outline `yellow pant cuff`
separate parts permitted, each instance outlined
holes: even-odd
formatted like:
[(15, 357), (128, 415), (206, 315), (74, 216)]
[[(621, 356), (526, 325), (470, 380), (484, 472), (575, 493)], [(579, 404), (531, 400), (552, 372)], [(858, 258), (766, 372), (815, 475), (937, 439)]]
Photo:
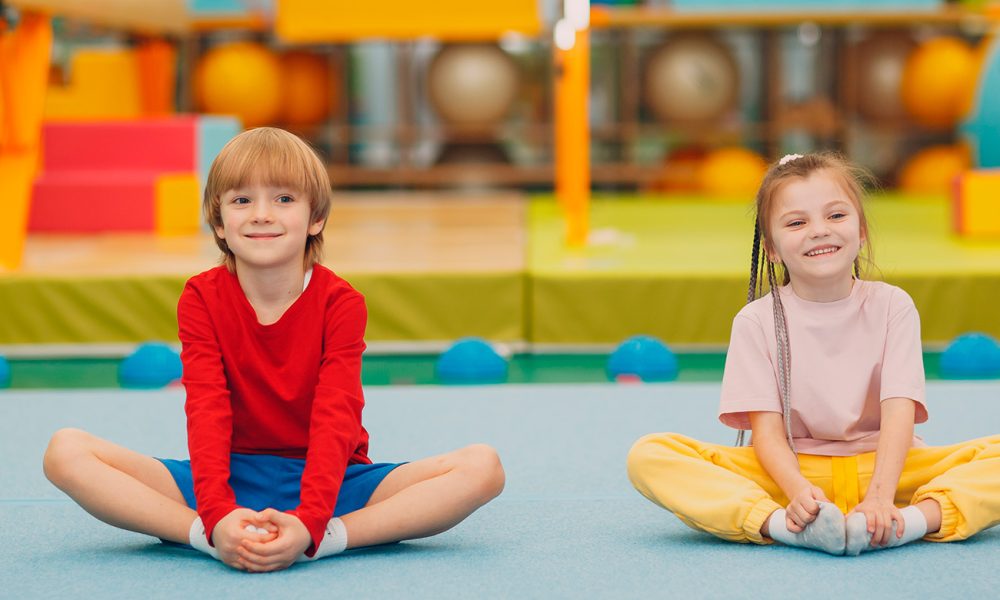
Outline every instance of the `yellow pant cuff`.
[(772, 544), (773, 540), (763, 537), (760, 532), (761, 528), (765, 522), (775, 510), (782, 508), (779, 504), (769, 497), (765, 497), (754, 505), (749, 512), (744, 522), (743, 527), (745, 535), (750, 542), (758, 544)]

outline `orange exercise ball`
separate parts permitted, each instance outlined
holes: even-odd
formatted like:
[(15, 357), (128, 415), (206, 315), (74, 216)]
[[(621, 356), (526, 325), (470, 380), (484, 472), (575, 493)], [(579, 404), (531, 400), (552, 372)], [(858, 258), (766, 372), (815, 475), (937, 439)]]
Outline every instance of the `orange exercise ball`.
[(669, 152), (664, 159), (662, 168), (658, 176), (649, 187), (650, 191), (673, 192), (695, 192), (700, 190), (699, 169), (707, 154), (706, 150), (697, 146), (683, 146)]
[(899, 174), (899, 186), (902, 191), (915, 194), (945, 194), (950, 192), (956, 178), (971, 167), (970, 154), (967, 147), (960, 145), (936, 145), (920, 150), (903, 165)]
[(683, 34), (672, 38), (651, 53), (645, 68), (644, 102), (658, 118), (664, 121), (705, 121), (719, 118), (736, 105), (739, 88), (738, 69), (729, 49), (717, 39), (703, 35)]
[(767, 162), (757, 154), (741, 147), (726, 147), (710, 151), (698, 168), (698, 177), (701, 192), (711, 196), (737, 197), (743, 200), (754, 197), (767, 170)]
[(520, 73), (512, 58), (496, 45), (482, 44), (457, 44), (447, 46), (436, 55), (430, 64), (427, 83), (431, 103), (440, 117), (446, 122), (457, 125), (482, 126), (494, 124), (506, 115), (516, 98), (520, 85)]
[(900, 92), (904, 69), (907, 59), (917, 47), (917, 43), (909, 35), (902, 33), (884, 33), (870, 36), (859, 43), (854, 49), (857, 62), (854, 74), (853, 87), (857, 96), (857, 107), (860, 114), (869, 119), (876, 120), (887, 120), (898, 119), (906, 114)]
[(926, 127), (937, 129), (945, 129), (953, 127), (963, 115), (971, 93), (970, 88), (975, 85), (976, 71), (976, 61), (973, 50), (962, 40), (952, 37), (938, 37), (923, 43), (911, 54), (904, 68), (901, 89), (903, 104), (913, 119)]
[(324, 121), (336, 106), (337, 99), (334, 88), (335, 80), (331, 66), (326, 56), (306, 51), (290, 51), (281, 56), (280, 65), (284, 79), (284, 99), (282, 106), (280, 119), (284, 123), (292, 125), (311, 125)]
[(247, 128), (274, 123), (280, 115), (284, 93), (284, 82), (278, 58), (266, 46), (249, 42), (236, 42), (219, 45), (211, 49), (202, 56), (195, 68), (195, 97), (199, 110), (207, 113), (234, 115), (241, 119), (243, 126)]

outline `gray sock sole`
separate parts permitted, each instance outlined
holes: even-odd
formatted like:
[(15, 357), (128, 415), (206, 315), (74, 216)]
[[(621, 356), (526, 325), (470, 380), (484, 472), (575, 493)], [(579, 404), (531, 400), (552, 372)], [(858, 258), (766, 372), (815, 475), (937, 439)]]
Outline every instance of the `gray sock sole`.
[(820, 503), (820, 511), (815, 520), (796, 536), (802, 546), (822, 551), (834, 555), (843, 555), (845, 551), (845, 520), (843, 514), (835, 505), (828, 503)]

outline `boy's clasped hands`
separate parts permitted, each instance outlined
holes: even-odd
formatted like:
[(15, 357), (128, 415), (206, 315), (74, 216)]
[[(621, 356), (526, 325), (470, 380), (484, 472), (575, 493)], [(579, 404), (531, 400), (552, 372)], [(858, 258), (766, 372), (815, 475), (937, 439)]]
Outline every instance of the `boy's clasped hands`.
[(237, 508), (221, 519), (213, 530), (212, 539), (221, 561), (234, 568), (254, 572), (266, 572), (287, 568), (302, 556), (311, 544), (310, 534), (300, 519), (294, 515), (269, 508), (259, 512), (245, 508)]

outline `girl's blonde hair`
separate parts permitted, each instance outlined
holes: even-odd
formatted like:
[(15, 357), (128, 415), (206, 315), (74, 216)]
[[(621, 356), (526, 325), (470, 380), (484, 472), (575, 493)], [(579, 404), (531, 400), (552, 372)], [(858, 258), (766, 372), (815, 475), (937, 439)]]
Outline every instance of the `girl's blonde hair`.
[[(854, 262), (854, 276), (861, 279), (862, 263), (868, 267), (873, 265), (868, 223), (862, 202), (866, 186), (875, 186), (875, 179), (868, 171), (849, 162), (841, 155), (831, 152), (819, 152), (803, 155), (788, 155), (770, 166), (758, 191), (755, 202), (755, 219), (747, 303), (752, 302), (765, 294), (764, 282), (765, 276), (773, 302), (774, 327), (777, 340), (777, 360), (780, 392), (787, 439), (791, 449), (795, 451), (791, 429), (790, 388), (790, 365), (791, 359), (785, 312), (780, 298), (779, 287), (790, 283), (790, 275), (782, 262), (779, 277), (774, 262), (767, 256), (773, 252), (769, 220), (774, 209), (777, 196), (785, 185), (794, 180), (803, 180), (816, 173), (822, 172), (834, 177), (858, 210), (863, 246)], [(742, 446), (744, 433), (740, 431), (736, 443)]]
[[(221, 211), (221, 196), (228, 191), (256, 184), (289, 188), (303, 194), (310, 204), (310, 224), (325, 220), (329, 214), (332, 192), (327, 168), (314, 149), (299, 137), (282, 129), (262, 127), (243, 132), (228, 142), (213, 161), (207, 178), (202, 207), (206, 221), (211, 226), (216, 243), (223, 253), (223, 261), (230, 271), (235, 271), (235, 258), (226, 241), (218, 236), (214, 229), (222, 226)], [(305, 250), (305, 264), (307, 268), (320, 261), (322, 257), (323, 235), (323, 231), (307, 237)]]

